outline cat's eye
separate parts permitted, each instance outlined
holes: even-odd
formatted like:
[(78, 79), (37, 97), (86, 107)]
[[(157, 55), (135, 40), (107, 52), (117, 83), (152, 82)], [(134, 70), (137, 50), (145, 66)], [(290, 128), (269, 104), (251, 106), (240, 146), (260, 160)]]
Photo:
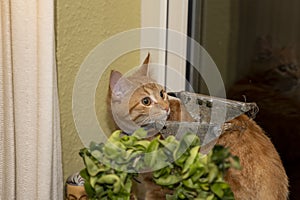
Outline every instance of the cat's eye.
[(151, 104), (151, 99), (148, 97), (146, 97), (141, 100), (141, 101), (143, 105), (148, 106)]
[(290, 64), (288, 65), (290, 70), (295, 71), (297, 71), (298, 70), (297, 65), (293, 64)]
[(279, 65), (278, 68), (281, 72), (286, 72), (287, 70), (287, 66), (285, 65)]
[(164, 91), (162, 90), (161, 89), (160, 94), (161, 98), (164, 98)]

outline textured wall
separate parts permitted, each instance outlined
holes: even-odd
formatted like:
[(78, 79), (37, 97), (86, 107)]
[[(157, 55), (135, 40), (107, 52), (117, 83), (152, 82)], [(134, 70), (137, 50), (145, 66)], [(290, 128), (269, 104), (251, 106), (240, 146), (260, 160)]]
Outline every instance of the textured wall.
[[(83, 1), (57, 0), (56, 9), (56, 21), (57, 51), (58, 82), (61, 117), (62, 142), (63, 150), (63, 157), (64, 179), (69, 175), (83, 168), (83, 162), (78, 154), (79, 150), (83, 147), (76, 131), (72, 115), (72, 91), (75, 77), (80, 65), (89, 52), (98, 44), (114, 34), (127, 30), (140, 27), (140, 0), (95, 0)], [(105, 99), (107, 94), (109, 71), (108, 69), (100, 81), (97, 91), (96, 98), (96, 107), (100, 123), (104, 125), (104, 130), (108, 131), (111, 126), (107, 124), (107, 115)], [(130, 67), (138, 65), (139, 61), (139, 52), (135, 52), (123, 56), (111, 65), (112, 68), (116, 68), (123, 72), (127, 71)]]

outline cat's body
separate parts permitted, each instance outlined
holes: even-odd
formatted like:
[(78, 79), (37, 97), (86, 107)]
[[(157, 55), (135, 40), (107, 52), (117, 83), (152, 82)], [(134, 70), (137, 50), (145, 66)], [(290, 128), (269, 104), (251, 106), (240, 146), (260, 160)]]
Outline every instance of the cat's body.
[(236, 118), (231, 121), (231, 127), (222, 134), (217, 143), (229, 147), (232, 154), (237, 155), (240, 159), (242, 169), (241, 171), (232, 169), (226, 175), (225, 179), (230, 185), (236, 199), (251, 200), (286, 200), (288, 196), (288, 182), (287, 177), (279, 156), (276, 150), (268, 137), (265, 135), (263, 130), (251, 119), (245, 115), (243, 115)]
[[(260, 199), (265, 200), (283, 200), (287, 199), (288, 193), (288, 180), (278, 154), (270, 141), (261, 129), (257, 126), (255, 122), (244, 115), (230, 121), (230, 127), (222, 135), (216, 143), (229, 147), (232, 153), (240, 157), (242, 167), (242, 171), (230, 170), (225, 177), (232, 189), (236, 199), (249, 200), (256, 200)], [(149, 58), (148, 56), (143, 65), (138, 72), (126, 79), (132, 82), (128, 85), (135, 84), (133, 80), (138, 77), (145, 85), (139, 85), (131, 94), (130, 99), (126, 104), (130, 103), (128, 117), (133, 120), (136, 119), (138, 125), (144, 125), (140, 122), (151, 122), (157, 118), (162, 119), (168, 116), (168, 120), (175, 121), (193, 121), (193, 119), (181, 104), (180, 100), (175, 98), (169, 99), (163, 88), (147, 77), (147, 66)], [(137, 183), (137, 195), (139, 199), (156, 200), (165, 199), (165, 196), (169, 191), (158, 186), (153, 183), (151, 177), (151, 173), (141, 175), (140, 179), (141, 183)], [(114, 101), (114, 88), (118, 79), (120, 79), (120, 75), (116, 72), (112, 72), (111, 77), (111, 81), (112, 101)], [(139, 115), (136, 113), (140, 113), (141, 118), (146, 117), (148, 112), (148, 120), (144, 119), (137, 120)], [(137, 109), (135, 113), (134, 109)]]

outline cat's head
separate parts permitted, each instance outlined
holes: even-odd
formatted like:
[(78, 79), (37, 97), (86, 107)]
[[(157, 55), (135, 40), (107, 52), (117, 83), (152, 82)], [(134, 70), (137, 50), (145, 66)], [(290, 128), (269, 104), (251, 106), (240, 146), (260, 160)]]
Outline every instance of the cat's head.
[(273, 87), (277, 90), (284, 91), (291, 89), (296, 86), (300, 83), (300, 67), (298, 63), (298, 59), (294, 49), (291, 47), (284, 47), (276, 48), (272, 46), (272, 40), (270, 36), (262, 37), (257, 39), (256, 46), (256, 51), (254, 59), (251, 67), (257, 72), (263, 74), (265, 83)]
[(149, 54), (140, 68), (136, 72), (129, 76), (123, 76), (120, 72), (116, 71), (111, 71), (110, 82), (111, 104), (111, 108), (114, 120), (120, 129), (126, 132), (131, 132), (137, 129), (137, 128), (145, 126), (156, 121), (165, 121), (170, 113), (170, 109), (169, 105), (168, 96), (163, 86), (159, 85), (152, 79), (148, 76), (148, 72)]

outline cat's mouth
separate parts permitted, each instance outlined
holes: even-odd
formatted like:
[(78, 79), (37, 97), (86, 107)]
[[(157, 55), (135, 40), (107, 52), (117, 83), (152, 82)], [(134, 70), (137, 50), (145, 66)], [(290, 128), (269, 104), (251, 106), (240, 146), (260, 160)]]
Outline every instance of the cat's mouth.
[(149, 116), (150, 120), (146, 123), (154, 123), (158, 121), (166, 121), (169, 115), (169, 113), (168, 115), (169, 111), (164, 112), (166, 113), (160, 114), (151, 115)]
[(158, 121), (165, 120), (163, 121), (167, 120), (168, 116), (168, 115), (167, 111), (166, 114), (161, 115), (149, 116), (153, 119), (151, 121), (153, 122)]

